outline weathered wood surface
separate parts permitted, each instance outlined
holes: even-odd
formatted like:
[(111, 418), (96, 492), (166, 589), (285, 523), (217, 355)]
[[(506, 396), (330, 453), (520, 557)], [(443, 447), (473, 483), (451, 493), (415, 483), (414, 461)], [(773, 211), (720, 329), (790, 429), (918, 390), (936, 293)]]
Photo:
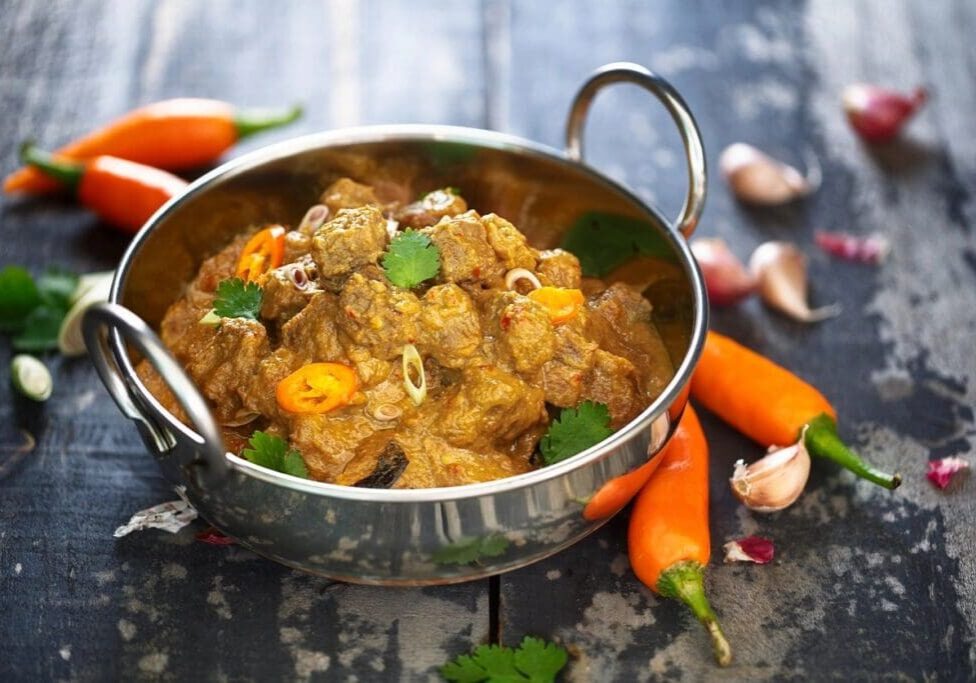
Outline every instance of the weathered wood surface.
[[(213, 96), (253, 105), (304, 101), (307, 117), (292, 129), (248, 143), (250, 148), (287, 135), (358, 123), (420, 121), (498, 128), (559, 147), (567, 102), (588, 71), (604, 62), (630, 58), (669, 77), (694, 108), (713, 170), (724, 145), (744, 139), (799, 164), (811, 150), (825, 167), (824, 188), (802, 205), (760, 212), (736, 205), (714, 171), (701, 233), (723, 236), (742, 257), (763, 239), (790, 239), (810, 248), (814, 301), (842, 303), (842, 317), (810, 328), (791, 323), (753, 303), (714, 314), (712, 323), (801, 372), (830, 393), (843, 417), (842, 430), (867, 456), (906, 475), (902, 489), (889, 495), (819, 463), (799, 505), (775, 516), (751, 515), (733, 502), (725, 480), (734, 459), (755, 457), (757, 448), (706, 414), (703, 418), (713, 447), (712, 520), (715, 555), (709, 588), (737, 655), (734, 667), (720, 673), (709, 661), (704, 635), (679, 606), (658, 600), (635, 582), (626, 564), (624, 518), (549, 561), (500, 577), (497, 602), (488, 582), (412, 591), (343, 586), (297, 574), (243, 552), (196, 543), (189, 528), (175, 537), (148, 531), (115, 541), (110, 532), (133, 511), (173, 497), (133, 431), (111, 403), (86, 361), (49, 358), (58, 389), (42, 408), (0, 392), (0, 463), (25, 427), (38, 436), (38, 448), (0, 482), (0, 680), (149, 678), (366, 680), (428, 677), (440, 662), (488, 638), (493, 608), (506, 644), (528, 633), (558, 639), (580, 652), (567, 676), (575, 680), (973, 678), (976, 659), (976, 514), (970, 482), (943, 494), (923, 480), (926, 459), (948, 455), (972, 456), (976, 257), (972, 193), (976, 183), (976, 91), (972, 86), (976, 8), (968, 2), (744, 3), (739, 4), (534, 2), (380, 3), (8, 2), (0, 6), (0, 172), (14, 167), (16, 145), (27, 136), (52, 146), (138, 103), (184, 94)], [(591, 161), (673, 215), (685, 190), (681, 151), (669, 120), (643, 92), (625, 87), (600, 96), (586, 138)], [(0, 200), (0, 265), (60, 263), (82, 272), (113, 266), (125, 241), (67, 202)], [(901, 144), (870, 151), (853, 138), (839, 111), (838, 92), (853, 79), (932, 88), (934, 97)], [(809, 246), (815, 228), (885, 233), (893, 242), (893, 257), (879, 270), (831, 261)], [(721, 543), (754, 531), (776, 539), (778, 561), (767, 567), (721, 565)], [(0, 383), (7, 385), (8, 346), (1, 346)]]

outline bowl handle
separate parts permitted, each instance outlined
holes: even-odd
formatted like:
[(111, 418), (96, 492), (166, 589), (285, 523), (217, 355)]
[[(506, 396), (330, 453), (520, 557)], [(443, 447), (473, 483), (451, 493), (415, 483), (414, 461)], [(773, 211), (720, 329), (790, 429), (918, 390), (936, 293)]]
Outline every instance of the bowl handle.
[(146, 425), (159, 443), (158, 430), (133, 400), (129, 387), (108, 345), (107, 332), (118, 334), (135, 346), (153, 366), (168, 385), (176, 399), (189, 417), (197, 432), (191, 435), (195, 444), (196, 457), (188, 457), (180, 464), (189, 468), (191, 476), (199, 487), (212, 489), (223, 483), (229, 470), (225, 448), (220, 430), (203, 397), (192, 381), (149, 326), (139, 317), (123, 306), (111, 303), (96, 303), (83, 314), (82, 329), (85, 343), (96, 370), (113, 399), (125, 415)]
[(640, 65), (627, 62), (618, 62), (605, 65), (596, 70), (581, 87), (574, 98), (566, 124), (566, 153), (569, 158), (579, 162), (583, 162), (583, 136), (588, 110), (598, 92), (605, 87), (617, 83), (629, 83), (641, 86), (656, 96), (668, 110), (676, 124), (684, 144), (688, 166), (689, 188), (682, 209), (675, 226), (686, 238), (690, 237), (697, 225), (703, 209), (706, 192), (706, 164), (700, 132), (694, 118), (683, 99), (667, 81)]

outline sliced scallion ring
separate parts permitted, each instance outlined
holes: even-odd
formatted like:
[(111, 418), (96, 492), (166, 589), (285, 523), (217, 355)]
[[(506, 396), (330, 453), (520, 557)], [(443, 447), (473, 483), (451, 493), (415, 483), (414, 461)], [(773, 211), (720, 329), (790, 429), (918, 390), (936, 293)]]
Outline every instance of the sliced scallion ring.
[(46, 366), (39, 360), (32, 356), (24, 354), (14, 356), (11, 362), (11, 376), (14, 387), (26, 397), (39, 402), (45, 401), (51, 396), (53, 388), (52, 376)]
[(106, 284), (110, 285), (115, 274), (114, 271), (103, 271), (91, 273), (83, 274), (79, 276), (77, 284), (74, 291), (69, 299), (69, 303), (73, 305), (85, 294), (90, 290), (97, 287), (105, 288)]
[[(427, 394), (427, 386), (425, 372), (422, 359), (416, 347), (411, 343), (403, 347), (402, 361), (403, 379), (405, 389), (415, 405), (420, 406), (425, 399)], [(411, 377), (411, 368), (419, 379), (416, 384)]]
[[(64, 356), (76, 356), (85, 355), (86, 349), (81, 330), (81, 320), (86, 309), (95, 303), (107, 301), (114, 273), (97, 273), (84, 276), (80, 279), (73, 300), (72, 305), (61, 324), (58, 336), (58, 348)], [(82, 282), (85, 278), (89, 278), (82, 289)]]
[(530, 270), (523, 268), (516, 268), (507, 272), (504, 279), (507, 290), (513, 290), (517, 282), (524, 279), (528, 281), (533, 287), (533, 289), (538, 289), (543, 286), (537, 276)]
[(210, 309), (197, 323), (208, 326), (217, 326), (221, 324), (222, 318), (215, 313), (214, 309)]

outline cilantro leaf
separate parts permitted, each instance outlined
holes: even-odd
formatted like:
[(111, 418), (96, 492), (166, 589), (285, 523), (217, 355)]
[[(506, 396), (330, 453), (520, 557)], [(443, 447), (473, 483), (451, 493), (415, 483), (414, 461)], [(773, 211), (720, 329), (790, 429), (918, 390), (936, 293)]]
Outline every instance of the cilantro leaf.
[(390, 243), (387, 252), (383, 257), (382, 264), (388, 278), (394, 285), (407, 289), (417, 286), (422, 282), (436, 276), (440, 270), (440, 251), (427, 235), (408, 228), (394, 237)]
[(216, 297), (213, 303), (213, 309), (218, 316), (230, 318), (245, 318), (253, 320), (257, 320), (263, 299), (263, 291), (260, 286), (252, 282), (246, 283), (238, 277), (222, 280), (218, 285), (216, 291)]
[(465, 538), (437, 550), (432, 556), (433, 561), (438, 564), (451, 564), (464, 565), (478, 562), (483, 557), (498, 557), (506, 551), (510, 542), (507, 537), (497, 534), (492, 534), (485, 537)]
[(79, 277), (72, 272), (56, 267), (50, 267), (38, 278), (36, 284), (40, 297), (44, 304), (66, 310), (70, 308), (71, 301), (79, 282)]
[(567, 663), (568, 657), (566, 650), (559, 646), (533, 637), (525, 637), (519, 647), (515, 649), (497, 645), (482, 645), (476, 648), (471, 655), (462, 655), (441, 667), (440, 672), (445, 679), (457, 683), (518, 683), (522, 682), (537, 683), (551, 683)]
[(61, 325), (66, 313), (66, 309), (42, 305), (35, 308), (27, 315), (20, 333), (12, 339), (14, 349), (21, 351), (42, 351), (58, 347), (58, 337)]
[(289, 449), (287, 444), (282, 438), (257, 430), (252, 435), (249, 441), (250, 448), (245, 448), (242, 454), (246, 459), (265, 468), (303, 478), (308, 478), (307, 468), (299, 452), (294, 449)]
[(578, 257), (584, 275), (602, 278), (637, 255), (656, 257), (668, 261), (674, 261), (676, 257), (673, 249), (654, 226), (645, 220), (604, 212), (588, 212), (580, 217), (567, 232), (560, 246)]
[(572, 456), (598, 443), (612, 434), (609, 411), (606, 405), (589, 401), (585, 401), (576, 408), (563, 408), (559, 418), (550, 424), (549, 429), (540, 442), (540, 449), (546, 465), (554, 464)]
[(24, 327), (28, 314), (42, 302), (36, 284), (26, 269), (16, 266), (8, 266), (0, 270), (0, 331), (9, 332), (18, 332)]

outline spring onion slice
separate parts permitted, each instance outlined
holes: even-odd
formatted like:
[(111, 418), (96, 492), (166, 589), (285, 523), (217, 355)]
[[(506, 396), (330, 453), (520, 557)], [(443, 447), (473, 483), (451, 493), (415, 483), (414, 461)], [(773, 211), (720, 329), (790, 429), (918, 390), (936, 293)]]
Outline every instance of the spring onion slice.
[(220, 325), (222, 319), (212, 308), (197, 322), (200, 324), (214, 327)]
[[(403, 379), (405, 389), (416, 406), (421, 405), (425, 399), (427, 394), (427, 386), (425, 372), (422, 359), (414, 344), (409, 344), (403, 347), (402, 361)], [(419, 384), (415, 384), (411, 378), (410, 373), (411, 367), (419, 379)]]
[(64, 356), (77, 356), (84, 355), (86, 351), (81, 329), (81, 321), (84, 313), (93, 303), (107, 301), (114, 276), (113, 272), (87, 274), (81, 277), (72, 298), (72, 305), (61, 324), (58, 336), (58, 348)]
[(52, 376), (46, 366), (39, 360), (32, 356), (24, 354), (14, 356), (11, 362), (11, 376), (14, 387), (26, 397), (39, 402), (45, 401), (51, 396), (53, 388)]
[(507, 289), (511, 290), (515, 288), (515, 284), (520, 280), (527, 280), (533, 287), (533, 289), (538, 289), (543, 286), (534, 272), (524, 268), (516, 268), (507, 272), (505, 276), (505, 284)]

